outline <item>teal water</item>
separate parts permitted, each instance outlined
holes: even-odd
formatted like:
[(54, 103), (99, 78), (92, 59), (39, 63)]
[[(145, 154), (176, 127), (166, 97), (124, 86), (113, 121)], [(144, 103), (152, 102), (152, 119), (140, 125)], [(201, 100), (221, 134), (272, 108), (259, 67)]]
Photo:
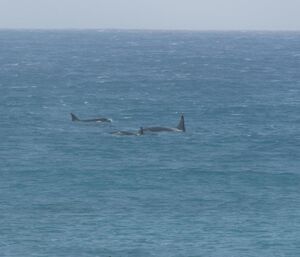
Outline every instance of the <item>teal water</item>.
[[(300, 41), (300, 33), (225, 32), (81, 31), (1, 31), (0, 36), (0, 257), (42, 256), (47, 257), (106, 257), (157, 257), (223, 257), (300, 256)], [(110, 135), (111, 130), (136, 130), (141, 126), (161, 125), (176, 126), (181, 112), (185, 114), (187, 133), (152, 134), (136, 137)], [(70, 111), (82, 118), (107, 117), (114, 121), (110, 124), (84, 124), (71, 122)]]

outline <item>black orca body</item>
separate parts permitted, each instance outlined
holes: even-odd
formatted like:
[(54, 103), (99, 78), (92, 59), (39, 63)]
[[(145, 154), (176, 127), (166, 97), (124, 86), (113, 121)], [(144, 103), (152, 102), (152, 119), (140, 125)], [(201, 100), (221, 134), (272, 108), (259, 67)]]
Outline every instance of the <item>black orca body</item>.
[(163, 127), (159, 126), (151, 127), (147, 127), (142, 130), (145, 132), (184, 132), (186, 131), (185, 126), (184, 116), (182, 114), (181, 117), (177, 127), (174, 128), (170, 127)]
[(88, 119), (83, 120), (78, 118), (75, 114), (71, 113), (70, 112), (72, 120), (72, 121), (77, 122), (111, 122), (111, 120), (106, 118), (102, 118)]

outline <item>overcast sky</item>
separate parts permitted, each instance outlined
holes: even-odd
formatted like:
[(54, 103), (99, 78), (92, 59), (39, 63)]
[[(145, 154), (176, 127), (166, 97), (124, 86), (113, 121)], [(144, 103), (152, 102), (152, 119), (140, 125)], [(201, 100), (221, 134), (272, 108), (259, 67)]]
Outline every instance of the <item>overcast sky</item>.
[(202, 30), (300, 30), (300, 0), (0, 0), (0, 28), (90, 28), (97, 28), (104, 29), (108, 28), (121, 29), (179, 29)]

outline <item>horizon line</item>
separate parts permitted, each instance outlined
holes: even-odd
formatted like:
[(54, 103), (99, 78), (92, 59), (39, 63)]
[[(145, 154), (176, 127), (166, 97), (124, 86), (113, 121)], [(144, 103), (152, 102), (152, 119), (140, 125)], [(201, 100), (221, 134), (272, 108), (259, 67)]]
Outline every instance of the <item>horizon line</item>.
[(50, 28), (32, 28), (28, 27), (20, 28), (15, 27), (7, 28), (3, 27), (2, 29), (0, 26), (0, 31), (6, 31), (10, 30), (15, 31), (66, 31), (82, 31), (86, 30), (93, 31), (138, 31), (171, 32), (300, 32), (300, 29), (167, 29), (159, 28), (161, 29), (153, 28), (155, 29), (147, 28), (100, 28), (88, 27), (84, 28), (72, 27), (68, 27), (60, 28), (56, 27)]

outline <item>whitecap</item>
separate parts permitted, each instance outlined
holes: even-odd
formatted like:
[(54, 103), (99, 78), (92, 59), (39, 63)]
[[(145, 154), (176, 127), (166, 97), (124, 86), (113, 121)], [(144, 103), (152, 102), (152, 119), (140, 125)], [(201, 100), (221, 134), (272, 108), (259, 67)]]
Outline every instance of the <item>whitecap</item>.
[(7, 63), (9, 64), (5, 64), (4, 66), (19, 66), (19, 63)]
[(13, 89), (25, 89), (30, 87), (27, 86), (13, 86), (9, 88)]

